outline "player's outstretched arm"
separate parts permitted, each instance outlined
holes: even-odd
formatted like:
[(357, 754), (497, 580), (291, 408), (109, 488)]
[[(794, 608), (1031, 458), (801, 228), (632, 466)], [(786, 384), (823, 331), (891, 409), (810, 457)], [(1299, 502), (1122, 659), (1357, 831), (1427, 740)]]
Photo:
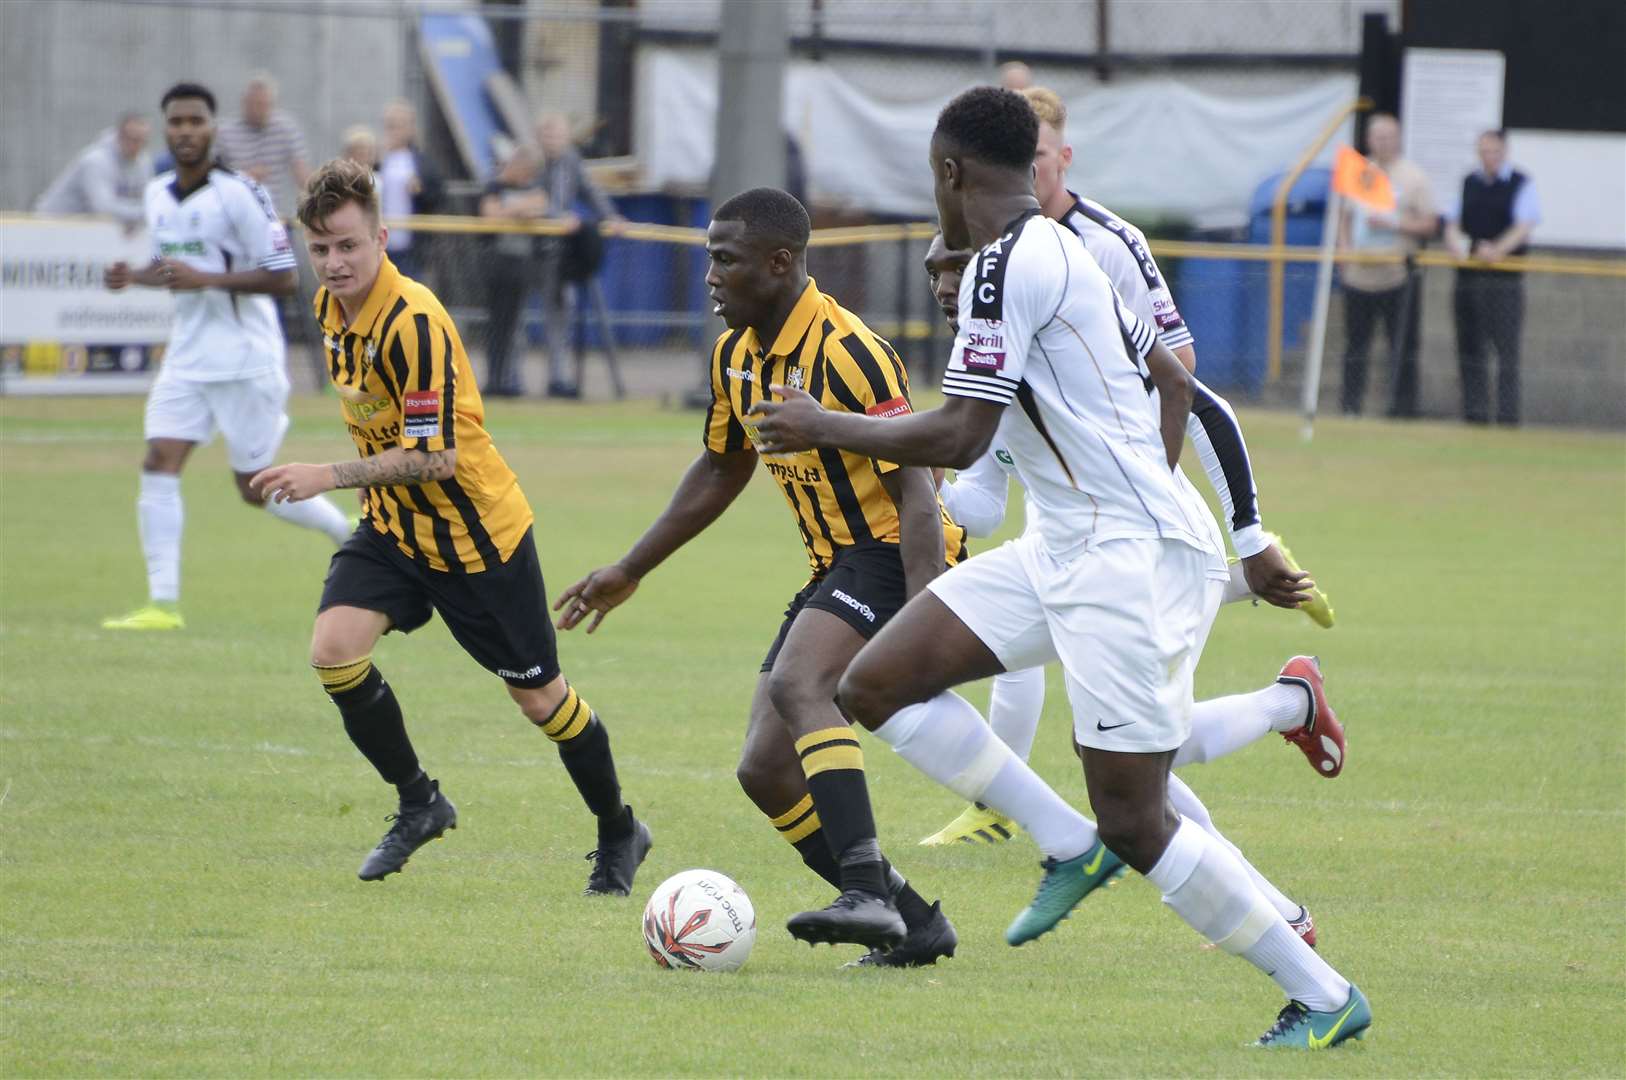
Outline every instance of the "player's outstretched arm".
[(750, 410), (758, 432), (757, 445), (762, 453), (791, 453), (828, 446), (903, 465), (967, 468), (988, 449), (1005, 406), (972, 398), (951, 397), (939, 409), (886, 418), (826, 410), (804, 391), (774, 384), (770, 389), (784, 401), (761, 401)]
[(377, 486), (412, 486), (449, 479), (456, 471), (457, 452), (455, 448), (427, 451), (395, 447), (368, 458), (329, 464), (293, 463), (269, 467), (250, 478), (250, 488), (266, 500), (281, 502), (302, 501), (336, 488), (359, 488)]
[(706, 450), (689, 468), (673, 493), (670, 503), (620, 561), (594, 571), (562, 592), (553, 608), (560, 615), (556, 626), (562, 630), (574, 629), (591, 613), (595, 614), (586, 631), (593, 633), (609, 611), (631, 598), (643, 576), (712, 524), (743, 491), (754, 470), (758, 454), (748, 449), (724, 453)]
[(221, 289), (236, 293), (284, 295), (293, 293), (297, 284), (297, 271), (293, 269), (280, 270), (254, 269), (218, 273), (199, 270), (180, 260), (160, 260), (155, 269), (161, 279), (158, 284), (176, 291), (204, 289)]
[(945, 544), (942, 520), (930, 470), (916, 467), (897, 469), (882, 475), (881, 482), (895, 505), (899, 521), (900, 553), (905, 573), (906, 597), (912, 598), (945, 569)]

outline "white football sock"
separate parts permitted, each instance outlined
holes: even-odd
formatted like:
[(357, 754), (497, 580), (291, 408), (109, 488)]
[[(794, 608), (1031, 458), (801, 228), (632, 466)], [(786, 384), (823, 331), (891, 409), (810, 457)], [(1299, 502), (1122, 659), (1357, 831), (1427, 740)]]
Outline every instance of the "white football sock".
[(137, 506), (139, 531), (147, 569), (150, 599), (154, 602), (173, 604), (179, 601), (180, 551), (184, 517), (179, 475), (142, 472)]
[(1145, 877), (1162, 892), (1165, 903), (1208, 940), (1266, 972), (1293, 999), (1316, 1011), (1330, 1011), (1342, 1006), (1349, 997), (1350, 984), (1298, 937), (1256, 888), (1234, 856), (1195, 822), (1183, 819), (1158, 862)]
[(1239, 750), (1273, 731), (1284, 732), (1301, 726), (1307, 721), (1310, 702), (1307, 691), (1298, 684), (1274, 683), (1269, 687), (1250, 693), (1196, 702), (1192, 709), (1190, 737), (1176, 752), (1172, 768), (1179, 768), (1188, 764), (1209, 762)]
[(1206, 807), (1196, 793), (1177, 776), (1171, 774), (1168, 779), (1168, 795), (1170, 802), (1181, 817), (1195, 822), (1230, 851), (1241, 864), (1254, 884), (1282, 917), (1289, 921), (1298, 918), (1303, 909), (1279, 890), (1253, 866), (1234, 844), (1219, 831)]
[(342, 545), (354, 531), (354, 525), (337, 506), (323, 496), (317, 496), (298, 502), (269, 500), (263, 505), (273, 516), (296, 525), (327, 534), (336, 545)]
[(1023, 761), (1029, 760), (1043, 706), (1046, 689), (1044, 668), (1037, 667), (999, 674), (993, 679), (989, 704), (989, 724), (995, 734)]
[(970, 801), (979, 802), (1007, 816), (1025, 829), (1046, 856), (1063, 861), (1081, 855), (1096, 844), (1096, 826), (1068, 804), (993, 734), (976, 709), (953, 692), (945, 692), (926, 702), (902, 709), (873, 733), (923, 773)]
[(1239, 561), (1229, 565), (1229, 577), (1222, 594), (1222, 604), (1227, 604), (1256, 599), (1246, 579), (1243, 564)]

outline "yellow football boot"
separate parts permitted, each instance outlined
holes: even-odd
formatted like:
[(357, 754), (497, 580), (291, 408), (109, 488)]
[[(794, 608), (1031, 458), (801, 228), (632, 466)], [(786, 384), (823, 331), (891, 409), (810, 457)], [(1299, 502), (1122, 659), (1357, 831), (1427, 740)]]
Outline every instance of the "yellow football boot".
[(942, 846), (959, 842), (993, 844), (1010, 839), (1022, 831), (1014, 822), (995, 811), (972, 804), (944, 828), (920, 841), (920, 846)]
[[(1300, 606), (1300, 610), (1321, 627), (1330, 629), (1334, 626), (1335, 614), (1328, 597), (1318, 585), (1311, 590), (1311, 599)], [(1266, 532), (1264, 535), (1267, 541), (1278, 548), (1289, 567), (1296, 572), (1302, 572), (1302, 569), (1281, 537), (1277, 534)]]
[(157, 604), (150, 604), (124, 615), (105, 619), (101, 622), (102, 629), (117, 630), (175, 630), (184, 629), (185, 625), (184, 619), (174, 607)]

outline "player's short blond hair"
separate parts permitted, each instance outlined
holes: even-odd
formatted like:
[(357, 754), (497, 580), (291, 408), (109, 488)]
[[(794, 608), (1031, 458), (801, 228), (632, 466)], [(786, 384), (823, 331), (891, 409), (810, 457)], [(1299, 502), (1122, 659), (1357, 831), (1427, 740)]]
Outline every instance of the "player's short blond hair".
[(1059, 132), (1064, 130), (1066, 121), (1066, 107), (1060, 97), (1051, 89), (1040, 86), (1030, 86), (1018, 92), (1026, 98), (1041, 122), (1046, 123)]
[(310, 176), (301, 195), (297, 212), (298, 219), (307, 230), (324, 232), (323, 223), (344, 204), (352, 202), (358, 204), (376, 226), (380, 219), (379, 199), (372, 170), (347, 158), (336, 158), (323, 165)]

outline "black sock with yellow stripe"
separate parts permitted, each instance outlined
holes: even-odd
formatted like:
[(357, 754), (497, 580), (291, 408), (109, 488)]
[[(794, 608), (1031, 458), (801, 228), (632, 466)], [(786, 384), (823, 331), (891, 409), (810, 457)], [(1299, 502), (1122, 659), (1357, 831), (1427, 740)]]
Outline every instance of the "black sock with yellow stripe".
[(849, 727), (844, 725), (815, 731), (795, 741), (812, 800), (817, 809), (827, 845), (838, 866), (842, 889), (856, 889), (878, 896), (887, 896), (887, 884), (864, 774), (862, 752), (857, 739)]
[[(805, 796), (787, 812), (769, 819), (780, 835), (794, 847), (807, 867), (837, 889), (842, 888), (841, 869), (831, 851), (810, 796)], [(907, 927), (911, 930), (930, 921), (933, 913), (931, 907), (890, 863), (883, 863), (887, 888), (894, 899)]]
[(790, 810), (769, 820), (784, 839), (790, 843), (810, 869), (837, 889), (841, 889), (840, 870), (821, 828), (821, 822), (810, 795), (805, 795)]
[(573, 687), (567, 687), (566, 697), (548, 718), (537, 725), (548, 738), (556, 743), (561, 760), (587, 806), (599, 819), (601, 841), (620, 837), (632, 829), (632, 820), (623, 802), (607, 729)]
[(402, 714), (394, 694), (368, 656), (340, 665), (313, 665), (324, 688), (340, 711), (347, 734), (384, 780), (397, 786), (403, 801), (428, 801), (432, 793), (430, 782), (423, 772), (405, 730)]

